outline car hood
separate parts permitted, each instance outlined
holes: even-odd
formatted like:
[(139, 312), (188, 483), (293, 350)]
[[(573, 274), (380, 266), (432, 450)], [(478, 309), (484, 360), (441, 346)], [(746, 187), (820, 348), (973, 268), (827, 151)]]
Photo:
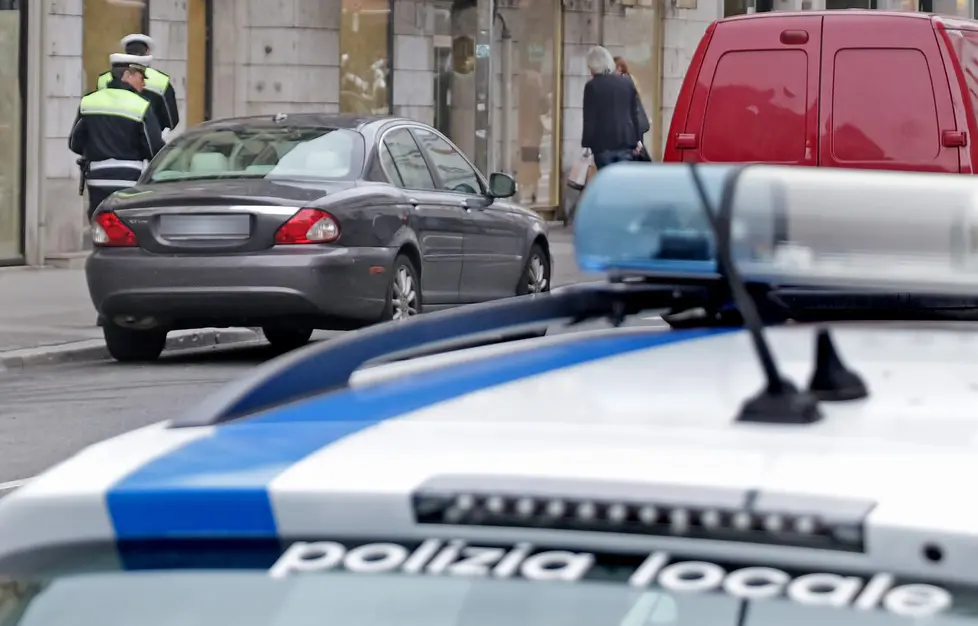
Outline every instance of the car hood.
[[(649, 329), (566, 335), (446, 355), (363, 370), (348, 388), (215, 427), (168, 428), (164, 423), (95, 445), (0, 502), (0, 553), (20, 542), (49, 543), (60, 533), (102, 537), (203, 536), (310, 536), (330, 532), (340, 537), (372, 532), (405, 537), (427, 532), (412, 519), (411, 495), (437, 482), (450, 481), (456, 490), (534, 490), (562, 498), (646, 497), (660, 488), (712, 503), (726, 493), (799, 494), (828, 506), (828, 500), (871, 507), (868, 545), (874, 550), (890, 550), (886, 529), (910, 520), (931, 532), (952, 533), (975, 527), (970, 492), (978, 466), (975, 397), (978, 393), (973, 330), (854, 326), (837, 328), (836, 339), (844, 360), (865, 378), (872, 395), (864, 401), (822, 405), (823, 421), (805, 426), (738, 424), (734, 419), (742, 402), (762, 388), (763, 379), (747, 332), (726, 330), (658, 334), (669, 339), (654, 340)], [(785, 376), (804, 385), (814, 362), (814, 329), (799, 326), (771, 329), (770, 339)]]
[(217, 203), (234, 204), (266, 204), (301, 207), (316, 202), (325, 196), (355, 187), (354, 181), (297, 181), (254, 179), (224, 180), (170, 181), (159, 183), (144, 183), (117, 193), (112, 198), (109, 207), (114, 210), (133, 208), (182, 204), (196, 205)]

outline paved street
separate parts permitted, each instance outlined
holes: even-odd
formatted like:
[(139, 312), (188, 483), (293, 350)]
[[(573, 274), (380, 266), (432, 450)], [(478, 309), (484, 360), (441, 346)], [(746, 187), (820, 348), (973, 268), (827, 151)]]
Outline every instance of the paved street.
[[(113, 435), (168, 418), (194, 404), (222, 384), (273, 356), (267, 345), (202, 350), (166, 356), (158, 363), (134, 366), (105, 361), (19, 369), (0, 372), (0, 496), (14, 488), (21, 479), (28, 478), (87, 445)], [(0, 273), (0, 290), (5, 304), (0, 307), (0, 335), (9, 347), (22, 347), (28, 341), (52, 343), (98, 337), (83, 278), (77, 270), (12, 270)], [(41, 297), (28, 298), (24, 291), (22, 297), (38, 303), (34, 312), (9, 306), (3, 281), (14, 282), (23, 290), (29, 282), (21, 280), (32, 272), (57, 272), (57, 284)], [(573, 258), (569, 232), (554, 233), (555, 286), (592, 279), (577, 272)], [(320, 338), (328, 338), (329, 333), (321, 333)]]

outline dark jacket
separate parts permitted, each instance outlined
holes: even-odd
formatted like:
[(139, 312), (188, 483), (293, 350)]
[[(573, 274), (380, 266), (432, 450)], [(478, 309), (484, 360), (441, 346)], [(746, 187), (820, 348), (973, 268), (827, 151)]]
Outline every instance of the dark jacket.
[[(180, 120), (177, 101), (171, 79), (168, 75), (153, 68), (147, 68), (145, 75), (146, 79), (144, 89), (141, 95), (149, 100), (161, 128), (175, 129)], [(98, 77), (97, 88), (101, 89), (106, 87), (112, 79), (111, 72), (106, 72)]]
[[(109, 160), (124, 161), (137, 161), (150, 160), (164, 147), (159, 124), (149, 102), (133, 89), (122, 81), (114, 80), (105, 88), (91, 93), (82, 98), (69, 138), (69, 149), (92, 163)], [(114, 171), (100, 176), (116, 178)], [(132, 178), (132, 173), (123, 171), (124, 178)], [(131, 167), (135, 172), (135, 180), (139, 174), (139, 168)]]
[(583, 116), (582, 147), (591, 149), (594, 153), (634, 149), (649, 129), (649, 122), (633, 82), (630, 78), (616, 74), (610, 73), (595, 76), (585, 85), (583, 101)]

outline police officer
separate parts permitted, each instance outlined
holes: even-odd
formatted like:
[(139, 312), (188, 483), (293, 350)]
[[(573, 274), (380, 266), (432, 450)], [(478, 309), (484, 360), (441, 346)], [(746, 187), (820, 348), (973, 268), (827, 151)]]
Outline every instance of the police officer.
[[(172, 132), (179, 123), (179, 116), (176, 96), (170, 77), (166, 74), (147, 66), (144, 95), (151, 103), (161, 127)], [(141, 56), (149, 56), (154, 42), (149, 36), (142, 34), (129, 34), (121, 40), (121, 44), (126, 54)], [(106, 72), (98, 77), (97, 88), (101, 89), (106, 87), (111, 79), (111, 72)]]
[(141, 95), (150, 58), (118, 53), (110, 56), (112, 79), (104, 89), (97, 90), (83, 97), (69, 139), (69, 149), (80, 156), (88, 163), (86, 179), (89, 191), (88, 218), (92, 217), (99, 204), (115, 191), (134, 185), (141, 173), (145, 162), (152, 159), (164, 146), (160, 126), (148, 101)]

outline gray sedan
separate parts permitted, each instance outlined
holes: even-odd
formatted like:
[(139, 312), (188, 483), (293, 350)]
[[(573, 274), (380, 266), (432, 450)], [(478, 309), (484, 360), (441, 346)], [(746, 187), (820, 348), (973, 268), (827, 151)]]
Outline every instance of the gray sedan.
[(484, 177), (448, 139), (431, 127), (405, 119), (314, 114), (278, 115), (207, 122), (174, 139), (151, 163), (136, 186), (116, 193), (100, 206), (91, 223), (95, 250), (85, 266), (89, 288), (110, 353), (119, 361), (153, 360), (162, 352), (168, 330), (236, 326), (261, 327), (270, 343), (286, 350), (306, 343), (314, 329), (346, 330), (429, 311), (550, 289), (552, 260), (545, 222), (535, 213), (506, 201), (516, 193), (515, 181), (505, 173)]

